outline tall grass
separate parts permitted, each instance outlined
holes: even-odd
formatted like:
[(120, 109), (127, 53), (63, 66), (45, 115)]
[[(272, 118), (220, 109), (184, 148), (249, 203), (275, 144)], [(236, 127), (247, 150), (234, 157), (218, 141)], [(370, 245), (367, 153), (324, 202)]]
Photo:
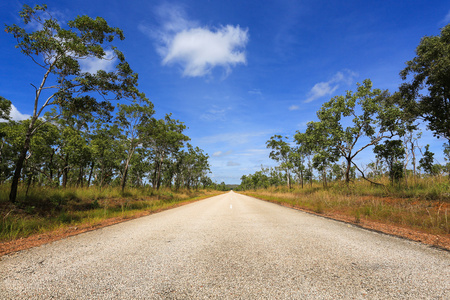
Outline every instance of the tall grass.
[(285, 187), (273, 187), (266, 189), (248, 191), (243, 193), (278, 203), (283, 203), (325, 215), (341, 215), (353, 218), (354, 222), (358, 223), (364, 220), (368, 220), (408, 227), (435, 234), (450, 234), (449, 214), (450, 210), (450, 183), (447, 178), (434, 177), (412, 180), (407, 185), (403, 184), (388, 185), (387, 179), (385, 186), (376, 186), (364, 181), (356, 181), (348, 185), (344, 183), (335, 183), (325, 188), (319, 184), (303, 188), (296, 186), (289, 190)]
[(11, 205), (8, 201), (8, 187), (0, 186), (0, 241), (6, 241), (55, 230), (62, 228), (82, 226), (96, 226), (106, 219), (115, 218), (128, 219), (140, 214), (146, 214), (172, 207), (184, 202), (188, 202), (218, 194), (218, 192), (202, 190), (187, 190), (173, 191), (169, 189), (161, 189), (157, 191), (150, 188), (131, 188), (122, 193), (120, 189), (108, 187), (103, 189), (91, 188), (69, 188), (65, 189), (33, 188), (29, 190), (28, 195), (19, 190), (18, 205)]

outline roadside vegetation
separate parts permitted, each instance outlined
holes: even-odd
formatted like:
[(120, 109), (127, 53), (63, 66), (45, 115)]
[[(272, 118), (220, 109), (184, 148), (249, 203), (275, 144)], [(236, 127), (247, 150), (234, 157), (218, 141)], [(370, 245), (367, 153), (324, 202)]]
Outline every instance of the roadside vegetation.
[[(30, 103), (33, 112), (29, 119), (20, 121), (11, 118), (12, 104), (10, 100), (0, 96), (0, 242), (16, 239), (61, 228), (94, 225), (111, 218), (127, 218), (157, 211), (216, 194), (218, 190), (226, 190), (225, 183), (216, 184), (208, 176), (210, 172), (209, 157), (203, 150), (189, 143), (190, 139), (185, 133), (186, 125), (167, 112), (163, 118), (156, 118), (153, 104), (138, 87), (138, 74), (133, 71), (117, 44), (125, 38), (121, 29), (112, 27), (101, 17), (78, 16), (69, 22), (61, 22), (52, 16), (46, 5), (24, 6), (20, 13), (21, 24), (5, 25), (5, 32), (17, 41), (16, 47), (30, 63), (30, 74), (40, 74), (31, 82), (24, 82), (24, 86), (31, 86)], [(86, 67), (86, 62), (100, 68)]]
[[(237, 189), (246, 194), (279, 203), (283, 203), (325, 215), (341, 215), (356, 223), (367, 220), (408, 227), (435, 234), (449, 235), (450, 181), (450, 76), (449, 68), (450, 55), (450, 23), (441, 29), (440, 36), (424, 36), (416, 50), (416, 57), (406, 63), (406, 68), (399, 73), (404, 81), (396, 92), (374, 88), (370, 78), (357, 85), (356, 91), (336, 96), (325, 102), (317, 112), (317, 120), (308, 122), (304, 131), (298, 131), (292, 135), (278, 134), (271, 137), (266, 144), (270, 152), (269, 157), (279, 164), (275, 167), (266, 168), (262, 166), (261, 170), (241, 177), (241, 184)], [(437, 162), (429, 145), (422, 145), (422, 124), (437, 137), (444, 139), (443, 161)]]
[(408, 228), (436, 235), (450, 235), (450, 184), (447, 178), (441, 177), (431, 177), (417, 180), (407, 185), (390, 186), (388, 177), (379, 180), (385, 182), (386, 186), (377, 186), (360, 179), (354, 181), (350, 186), (343, 182), (332, 182), (325, 189), (320, 182), (316, 182), (303, 188), (296, 184), (289, 190), (284, 186), (278, 186), (240, 191), (240, 193), (276, 203), (283, 204), (327, 216), (341, 218), (357, 224), (367, 220)]
[[(76, 188), (56, 189), (32, 188), (27, 197), (19, 197), (20, 205), (12, 205), (7, 201), (0, 202), (1, 213), (0, 226), (0, 243), (30, 236), (36, 234), (48, 233), (59, 229), (94, 228), (106, 220), (114, 219), (118, 221), (130, 219), (167, 209), (222, 193), (214, 190), (180, 190), (176, 191), (164, 188), (157, 190), (150, 188), (129, 188), (124, 194), (119, 187), (102, 189), (90, 188)], [(1, 189), (2, 196), (7, 193), (9, 189)]]

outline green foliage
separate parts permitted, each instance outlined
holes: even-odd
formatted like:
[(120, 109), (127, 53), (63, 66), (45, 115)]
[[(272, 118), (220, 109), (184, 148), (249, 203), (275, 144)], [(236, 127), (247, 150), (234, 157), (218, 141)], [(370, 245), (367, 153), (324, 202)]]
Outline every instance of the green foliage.
[(425, 145), (425, 153), (424, 151), (423, 156), (424, 157), (419, 160), (419, 168), (423, 169), (427, 174), (432, 175), (437, 175), (439, 172), (439, 167), (433, 163), (434, 161), (434, 153), (432, 153), (429, 149), (429, 145)]
[(272, 149), (270, 153), (269, 157), (280, 163), (280, 168), (284, 170), (286, 174), (287, 184), (288, 188), (290, 188), (290, 171), (293, 166), (292, 160), (293, 156), (291, 147), (287, 141), (289, 137), (284, 137), (280, 135), (273, 135), (266, 143), (267, 148)]
[(405, 155), (405, 149), (401, 140), (387, 140), (382, 144), (380, 144), (374, 147), (374, 152), (380, 160), (384, 160), (387, 164), (389, 169), (389, 177), (391, 180), (391, 182), (398, 182), (404, 176), (403, 171), (403, 164), (401, 161)]
[(428, 122), (429, 129), (433, 131), (436, 136), (450, 140), (450, 71), (448, 66), (450, 65), (450, 23), (441, 29), (440, 36), (426, 36), (422, 38), (416, 50), (416, 57), (406, 63), (406, 68), (402, 70), (400, 74), (403, 80), (407, 80), (411, 74), (412, 80), (401, 85), (400, 90), (402, 97), (400, 101), (412, 118), (421, 117)]
[[(0, 96), (0, 120), (9, 120), (10, 118), (11, 105), (11, 101), (10, 101), (5, 98)], [(0, 138), (1, 136), (1, 131), (0, 133)]]

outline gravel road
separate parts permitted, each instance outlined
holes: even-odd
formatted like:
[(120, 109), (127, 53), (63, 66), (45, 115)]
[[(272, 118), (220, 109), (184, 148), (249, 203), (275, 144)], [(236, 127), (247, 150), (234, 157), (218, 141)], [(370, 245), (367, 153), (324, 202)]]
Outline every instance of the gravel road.
[(450, 253), (417, 243), (361, 229), (344, 223), (333, 221), (230, 192), (195, 203), (76, 236), (32, 249), (0, 257), (0, 299), (6, 299), (450, 299)]

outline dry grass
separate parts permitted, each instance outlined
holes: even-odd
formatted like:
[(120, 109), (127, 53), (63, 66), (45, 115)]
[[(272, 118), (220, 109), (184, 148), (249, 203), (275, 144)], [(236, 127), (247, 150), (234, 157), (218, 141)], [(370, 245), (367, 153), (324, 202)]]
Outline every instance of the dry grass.
[(282, 203), (321, 214), (328, 215), (338, 214), (351, 217), (357, 223), (367, 220), (402, 226), (434, 234), (450, 234), (450, 200), (450, 185), (447, 178), (428, 178), (426, 179), (417, 179), (406, 185), (389, 185), (385, 187), (375, 186), (363, 181), (358, 181), (349, 185), (337, 183), (325, 189), (318, 184), (303, 189), (296, 187), (288, 191), (286, 188), (271, 188), (263, 190), (249, 191), (243, 193), (277, 203)]
[(3, 187), (0, 191), (0, 243), (65, 228), (99, 224), (105, 220), (115, 218), (129, 219), (144, 213), (149, 213), (166, 209), (197, 200), (219, 194), (221, 192), (202, 190), (186, 190), (174, 191), (167, 189), (156, 191), (152, 189), (128, 189), (124, 194), (117, 188), (98, 189), (94, 188), (86, 189), (59, 189), (37, 188), (30, 191), (27, 197), (19, 193), (19, 205), (11, 205), (7, 200), (7, 188)]

